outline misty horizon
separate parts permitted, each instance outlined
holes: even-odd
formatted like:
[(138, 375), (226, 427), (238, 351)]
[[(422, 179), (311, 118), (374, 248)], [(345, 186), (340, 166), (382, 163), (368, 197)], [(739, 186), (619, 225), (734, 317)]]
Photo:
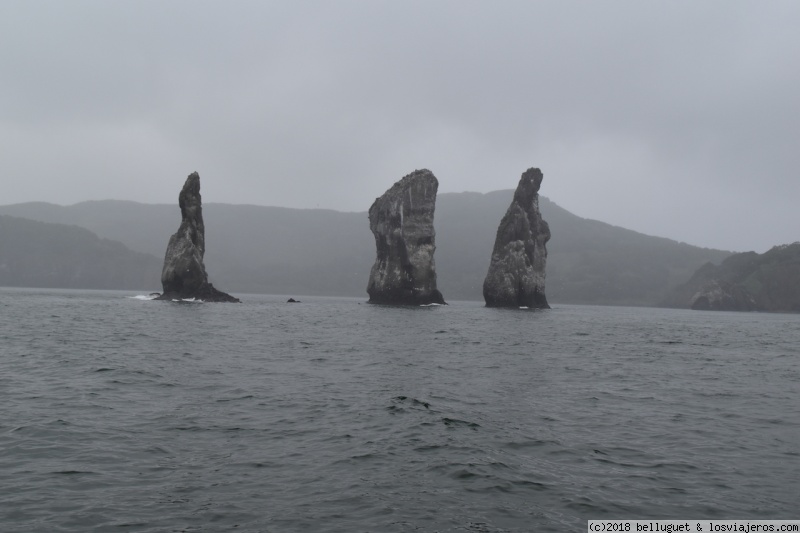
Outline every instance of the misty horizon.
[(0, 5), (0, 60), (6, 82), (0, 92), (0, 139), (6, 148), (0, 167), (3, 204), (42, 201), (64, 205), (109, 198), (149, 203), (172, 203), (186, 175), (195, 170), (203, 177), (205, 201), (361, 212), (393, 182), (417, 168), (429, 168), (439, 179), (441, 193), (513, 189), (527, 167), (540, 167), (545, 175), (541, 193), (579, 216), (687, 243), (730, 250), (766, 250), (775, 245), (797, 241), (800, 154), (795, 146), (800, 134), (800, 72), (793, 66), (800, 53), (800, 3), (781, 0), (762, 5), (743, 1), (675, 2), (656, 4), (617, 0), (601, 4), (508, 2), (499, 5), (449, 1), (376, 4), (345, 0), (334, 4), (240, 2), (234, 5), (177, 1), (165, 5), (87, 0), (78, 3), (6, 1)]
[[(729, 249), (711, 244), (704, 244), (676, 239), (668, 235), (659, 235), (645, 232), (635, 227), (626, 227), (611, 223), (604, 219), (586, 217), (582, 214), (569, 211), (574, 215), (587, 220), (599, 222), (634, 231), (638, 233), (655, 237), (666, 238), (677, 242), (699, 247), (734, 252), (743, 252), (754, 251), (762, 253), (774, 247), (792, 243), (775, 243), (762, 249)], [(204, 205), (213, 205), (246, 206), (301, 210), (321, 210), (355, 214), (362, 213), (366, 216), (370, 206), (355, 210), (347, 210), (321, 206), (301, 207), (278, 205), (261, 204), (249, 202), (240, 203), (228, 202), (219, 202), (206, 200), (204, 195)], [(177, 204), (175, 198), (171, 201), (147, 202), (118, 198), (104, 198), (100, 199), (93, 199), (81, 200), (68, 204), (35, 200), (27, 202), (19, 202), (15, 204), (0, 204), (0, 207), (33, 203), (45, 203), (65, 207), (94, 202), (127, 202), (145, 205), (172, 206)], [(467, 194), (486, 195), (501, 192), (514, 191), (513, 187), (482, 192), (474, 191), (451, 191), (439, 192), (439, 195), (454, 195)], [(561, 204), (544, 194), (540, 194), (540, 196), (558, 206), (564, 208)]]

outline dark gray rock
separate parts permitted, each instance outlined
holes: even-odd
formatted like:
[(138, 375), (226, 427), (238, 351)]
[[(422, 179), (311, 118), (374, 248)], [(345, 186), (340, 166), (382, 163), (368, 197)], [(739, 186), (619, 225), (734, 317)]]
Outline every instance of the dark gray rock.
[(205, 249), (205, 231), (202, 213), (202, 205), (200, 191), (200, 179), (198, 173), (194, 171), (187, 179), (179, 195), (179, 204), (182, 216), (182, 220), (178, 231), (170, 237), (166, 253), (161, 278), (164, 293), (157, 299), (168, 300), (196, 299), (208, 302), (239, 302), (238, 299), (216, 289), (209, 283), (203, 260)]
[(511, 203), (498, 228), (489, 268), (483, 287), (484, 299), (488, 307), (508, 307), (549, 308), (545, 295), (545, 271), (547, 254), (546, 245), (551, 236), (548, 224), (543, 220), (540, 212), (538, 192), (543, 178), (541, 171), (537, 168), (532, 168), (523, 173)]
[(675, 288), (663, 305), (698, 310), (737, 311), (800, 312), (800, 242), (775, 246), (763, 254), (748, 252), (733, 254), (717, 265), (708, 263), (699, 268), (687, 282)]
[(382, 196), (376, 199), (369, 210), (370, 229), (375, 237), (377, 256), (371, 271), (367, 291), (370, 297), (369, 303), (401, 305), (445, 304), (443, 297), (437, 288), (434, 258), (435, 244), (435, 233), (433, 223), (438, 180), (428, 169), (417, 170), (398, 181)]

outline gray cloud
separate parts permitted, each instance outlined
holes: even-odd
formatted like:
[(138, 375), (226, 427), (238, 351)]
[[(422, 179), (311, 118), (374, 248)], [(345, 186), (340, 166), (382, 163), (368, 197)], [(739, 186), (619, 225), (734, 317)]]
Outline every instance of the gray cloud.
[(2, 203), (36, 200), (70, 203), (87, 199), (116, 198), (171, 203), (188, 172), (200, 171), (206, 201), (363, 210), (396, 179), (416, 168), (428, 167), (440, 178), (440, 192), (513, 188), (523, 169), (539, 165), (546, 175), (542, 193), (577, 214), (700, 245), (747, 251), (800, 239), (795, 198), (799, 198), (800, 78), (799, 4), (790, 1), (754, 2), (481, 2), (454, 1), (372, 2), (111, 2), (85, 1), (67, 2), (0, 2), (0, 123)]

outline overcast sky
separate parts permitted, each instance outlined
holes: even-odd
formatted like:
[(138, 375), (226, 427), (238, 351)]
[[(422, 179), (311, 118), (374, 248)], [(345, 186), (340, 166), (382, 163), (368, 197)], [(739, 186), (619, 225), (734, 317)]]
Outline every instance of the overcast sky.
[(395, 181), (417, 168), (430, 168), (439, 179), (441, 192), (480, 191), (514, 188), (523, 170), (536, 165), (545, 173), (541, 193), (577, 215), (702, 246), (763, 252), (773, 245), (800, 239), (800, 1), (509, 1), (233, 1), (1, 1), (0, 11), (0, 205), (36, 200), (67, 204), (93, 199), (125, 199), (151, 203), (173, 203), (188, 173), (200, 172), (204, 201), (363, 211)]

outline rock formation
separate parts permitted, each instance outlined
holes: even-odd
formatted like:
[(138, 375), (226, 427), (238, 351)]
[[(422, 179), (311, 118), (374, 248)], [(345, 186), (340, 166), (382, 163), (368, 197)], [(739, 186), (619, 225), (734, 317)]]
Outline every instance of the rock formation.
[(182, 220), (178, 231), (170, 237), (166, 253), (161, 278), (164, 293), (158, 298), (162, 300), (185, 299), (197, 299), (209, 302), (239, 302), (238, 299), (216, 289), (209, 283), (203, 260), (205, 250), (204, 229), (200, 190), (200, 179), (198, 173), (194, 171), (187, 179), (179, 195), (179, 205), (181, 210)]
[(670, 296), (660, 304), (669, 307), (690, 308), (696, 310), (741, 311), (800, 312), (800, 242), (776, 246), (764, 253), (746, 252), (731, 255), (718, 265), (707, 263), (698, 269), (688, 282), (675, 288)]
[(373, 203), (369, 210), (370, 228), (375, 237), (377, 256), (371, 271), (367, 291), (370, 297), (369, 303), (404, 305), (444, 304), (443, 295), (437, 290), (435, 266), (433, 256), (435, 249), (435, 233), (433, 223), (438, 180), (428, 169), (417, 170), (401, 179)]
[(741, 286), (731, 283), (719, 280), (712, 280), (703, 286), (699, 291), (692, 296), (690, 308), (694, 310), (717, 310), (740, 311), (749, 311), (758, 310), (759, 307), (754, 298)]
[(539, 198), (538, 193), (543, 177), (539, 168), (531, 168), (522, 174), (511, 204), (499, 225), (489, 268), (483, 287), (484, 298), (487, 307), (508, 307), (549, 308), (545, 295), (545, 272), (547, 253), (546, 244), (550, 237), (549, 225), (542, 219), (539, 207)]

